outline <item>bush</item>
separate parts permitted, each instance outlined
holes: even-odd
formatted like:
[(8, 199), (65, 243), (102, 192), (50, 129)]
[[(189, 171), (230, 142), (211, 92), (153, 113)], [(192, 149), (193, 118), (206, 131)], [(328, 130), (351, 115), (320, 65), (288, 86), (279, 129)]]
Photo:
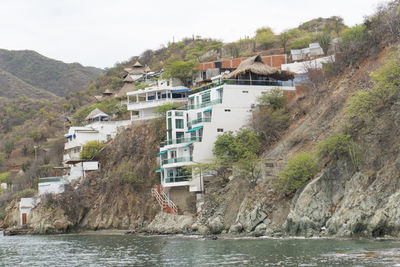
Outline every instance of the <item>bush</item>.
[(160, 116), (165, 117), (166, 117), (166, 112), (170, 110), (179, 108), (183, 104), (175, 103), (167, 103), (169, 104), (164, 104), (155, 108), (154, 113)]
[(307, 153), (300, 153), (297, 154), (287, 162), (285, 169), (279, 174), (279, 180), (276, 184), (276, 188), (281, 192), (289, 195), (293, 193), (298, 189), (302, 187), (319, 172), (320, 168), (318, 163), (311, 154)]
[(5, 183), (9, 184), (11, 183), (10, 178), (10, 173), (8, 172), (3, 172), (5, 173), (0, 173), (0, 183)]
[(22, 198), (26, 198), (33, 197), (37, 192), (38, 191), (32, 188), (26, 188), (28, 189), (24, 189), (15, 193), (12, 197), (14, 198), (18, 198), (18, 199)]
[(279, 88), (273, 88), (265, 94), (257, 98), (258, 106), (262, 107), (269, 106), (270, 106), (275, 109), (280, 109), (285, 108), (286, 104), (286, 97), (284, 93), (284, 91)]
[(83, 149), (81, 153), (80, 154), (80, 158), (86, 160), (98, 160), (101, 153), (101, 150), (106, 146), (98, 141), (88, 141), (83, 147)]
[(362, 25), (357, 25), (351, 28), (348, 28), (343, 31), (341, 36), (342, 40), (345, 44), (348, 44), (354, 41), (363, 42), (367, 38), (367, 34), (365, 25), (361, 24)]
[(133, 171), (134, 167), (131, 163), (127, 162), (124, 162), (119, 165), (116, 169), (116, 170), (111, 173), (111, 176), (118, 179), (124, 183), (129, 184), (136, 184), (134, 185), (142, 184), (145, 182), (144, 177), (137, 173), (138, 172)]
[(322, 141), (318, 143), (317, 148), (317, 152), (320, 158), (328, 157), (331, 158), (339, 159), (340, 157), (349, 153), (349, 147), (351, 140), (351, 136), (346, 134), (340, 133), (336, 133), (329, 136), (329, 137)]

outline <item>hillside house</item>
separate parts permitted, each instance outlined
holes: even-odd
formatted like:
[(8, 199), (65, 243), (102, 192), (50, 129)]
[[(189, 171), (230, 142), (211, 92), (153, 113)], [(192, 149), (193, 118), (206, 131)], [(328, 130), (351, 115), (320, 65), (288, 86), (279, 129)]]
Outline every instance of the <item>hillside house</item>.
[(311, 43), (308, 48), (298, 49), (292, 49), (291, 52), (292, 61), (299, 61), (324, 55), (323, 49), (320, 47), (319, 43)]
[(19, 226), (24, 226), (28, 224), (29, 224), (29, 215), (32, 209), (40, 202), (40, 198), (34, 197), (32, 198), (21, 198), (19, 204)]
[(155, 118), (157, 115), (154, 113), (157, 107), (165, 104), (174, 103), (185, 103), (187, 100), (187, 96), (190, 89), (183, 86), (181, 82), (177, 79), (172, 79), (166, 80), (160, 79), (157, 83), (157, 85), (151, 86), (140, 90), (128, 92), (127, 95), (128, 102), (127, 103), (127, 108), (131, 113), (131, 121), (139, 120), (143, 120)]
[(96, 108), (86, 117), (87, 125), (83, 126), (78, 126), (70, 127), (68, 132), (65, 136), (66, 141), (64, 148), (64, 156), (63, 158), (64, 162), (76, 160), (80, 160), (80, 153), (84, 144), (85, 144), (89, 141), (94, 141), (105, 142), (115, 137), (119, 130), (126, 127), (130, 125), (131, 122), (129, 120), (117, 121), (111, 121), (109, 115), (100, 110), (101, 109)]
[(199, 201), (204, 187), (203, 177), (188, 172), (186, 166), (196, 163), (206, 162), (214, 157), (212, 151), (217, 137), (225, 132), (231, 131), (235, 132), (246, 125), (249, 120), (258, 97), (272, 89), (278, 87), (285, 91), (296, 91), (292, 80), (295, 76), (291, 73), (270, 67), (258, 55), (243, 61), (236, 70), (224, 76), (224, 81), (193, 90), (189, 95), (187, 106), (181, 109), (168, 111), (166, 115), (167, 125), (167, 139), (161, 146), (159, 154), (161, 167), (159, 170), (163, 195), (156, 190), (152, 190), (154, 197), (162, 196), (166, 199), (165, 203), (176, 203), (182, 210), (186, 204), (179, 199), (186, 199), (182, 195), (192, 192), (196, 194)]

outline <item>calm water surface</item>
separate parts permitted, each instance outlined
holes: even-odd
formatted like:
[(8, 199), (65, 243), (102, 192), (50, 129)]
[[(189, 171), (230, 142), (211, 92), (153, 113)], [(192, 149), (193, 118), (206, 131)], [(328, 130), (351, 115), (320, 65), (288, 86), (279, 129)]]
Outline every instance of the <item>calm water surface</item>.
[(243, 239), (207, 240), (196, 238), (173, 236), (164, 237), (160, 236), (152, 237), (147, 237), (116, 235), (67, 235), (45, 236), (18, 236), (4, 237), (0, 231), (0, 266), (400, 266), (400, 241), (348, 240), (306, 239)]

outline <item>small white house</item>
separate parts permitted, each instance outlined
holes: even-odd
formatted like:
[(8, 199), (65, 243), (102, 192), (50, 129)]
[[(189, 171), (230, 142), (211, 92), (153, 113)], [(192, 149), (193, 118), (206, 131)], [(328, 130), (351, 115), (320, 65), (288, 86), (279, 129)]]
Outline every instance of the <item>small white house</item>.
[(38, 188), (38, 192), (39, 196), (46, 194), (58, 194), (64, 192), (64, 185), (69, 182), (67, 180), (60, 176), (61, 177), (51, 177), (41, 178), (39, 179)]
[(312, 60), (300, 62), (296, 62), (287, 64), (282, 64), (281, 69), (284, 70), (296, 73), (297, 74), (303, 74), (308, 72), (308, 69), (320, 69), (324, 66), (322, 65), (325, 64), (330, 63), (335, 61), (335, 57), (336, 56), (332, 55), (331, 56), (323, 57)]
[(298, 61), (303, 60), (308, 58), (313, 57), (324, 55), (323, 49), (320, 47), (319, 43), (311, 43), (308, 48), (296, 49), (292, 49), (291, 52), (291, 56), (293, 61)]
[(1, 183), (0, 186), (1, 189), (7, 189), (7, 183)]
[(33, 208), (40, 202), (40, 198), (34, 198), (21, 198), (19, 205), (19, 214), (20, 212), (19, 219), (19, 225), (22, 226), (26, 225), (29, 223), (28, 218), (32, 208)]

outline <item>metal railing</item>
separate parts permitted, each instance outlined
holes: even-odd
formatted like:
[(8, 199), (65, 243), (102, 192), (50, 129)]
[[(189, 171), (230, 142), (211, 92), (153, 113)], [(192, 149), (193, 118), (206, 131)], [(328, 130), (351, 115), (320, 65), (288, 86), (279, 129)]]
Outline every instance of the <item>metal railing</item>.
[(193, 142), (201, 142), (202, 140), (202, 138), (200, 137), (191, 137), (189, 138), (185, 138), (173, 139), (165, 141), (160, 144), (161, 147), (163, 147), (167, 145), (177, 144)]
[(190, 162), (192, 161), (192, 157), (180, 157), (178, 158), (173, 158), (162, 160), (162, 165), (169, 164), (184, 162)]
[(222, 99), (214, 99), (216, 100), (206, 102), (201, 104), (195, 105), (188, 105), (178, 108), (181, 110), (189, 110), (198, 109), (206, 107), (211, 106), (222, 103)]
[(199, 87), (191, 91), (189, 94), (190, 95), (203, 91), (220, 86), (226, 84), (235, 85), (239, 85), (270, 86), (284, 86), (293, 87), (295, 83), (291, 80), (287, 81), (279, 81), (259, 80), (249, 80), (225, 79), (227, 80), (222, 80), (214, 83), (208, 84), (204, 86)]
[(164, 179), (165, 183), (183, 182), (190, 181), (192, 177), (190, 176), (178, 176), (174, 177), (167, 177)]
[(187, 126), (190, 127), (193, 125), (204, 122), (211, 122), (211, 117), (203, 117), (205, 118), (200, 118), (187, 123)]

